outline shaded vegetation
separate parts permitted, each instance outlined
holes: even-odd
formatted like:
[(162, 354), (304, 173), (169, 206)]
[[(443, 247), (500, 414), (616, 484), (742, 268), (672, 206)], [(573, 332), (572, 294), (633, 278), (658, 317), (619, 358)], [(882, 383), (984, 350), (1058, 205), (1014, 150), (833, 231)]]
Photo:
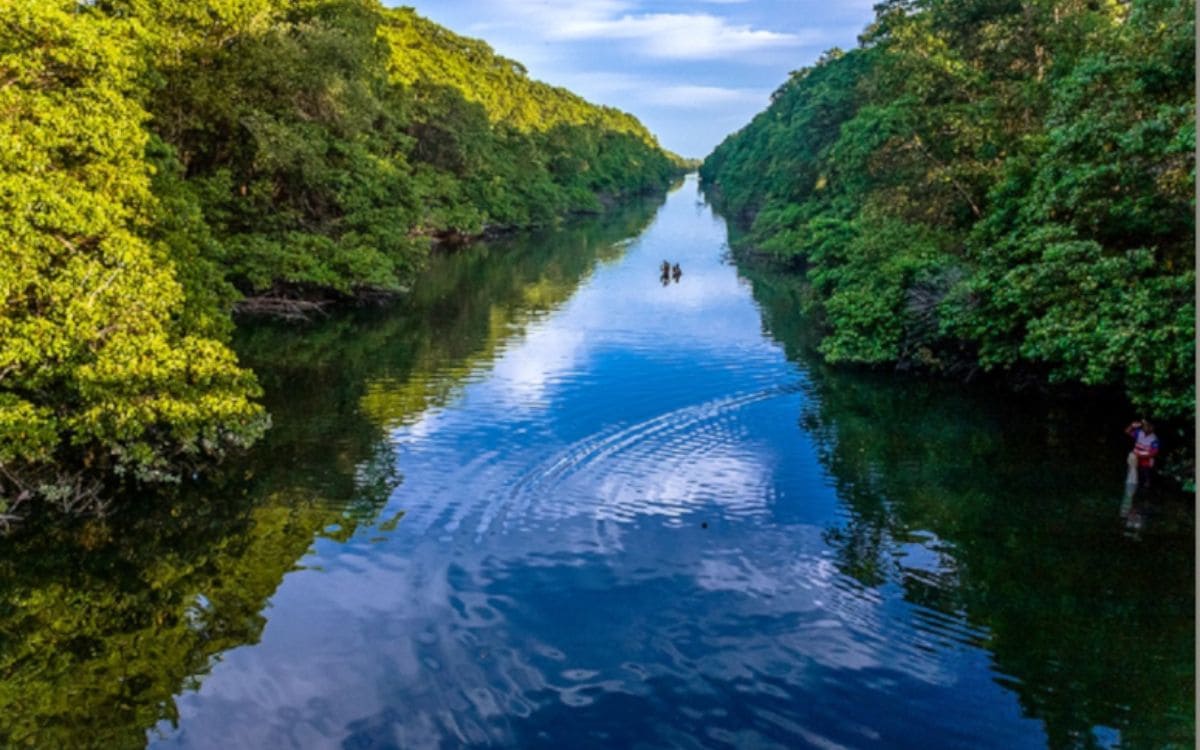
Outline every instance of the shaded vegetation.
[[(1097, 412), (1058, 408), (1040, 398), (998, 398), (985, 386), (970, 394), (957, 384), (852, 371), (824, 363), (801, 309), (809, 292), (805, 280), (754, 264), (742, 264), (763, 313), (765, 329), (811, 372), (809, 397), (799, 418), (846, 506), (846, 516), (823, 531), (839, 570), (866, 588), (898, 588), (919, 618), (951, 642), (965, 641), (989, 650), (1001, 684), (1015, 693), (1025, 714), (1042, 722), (1050, 748), (1100, 747), (1094, 728), (1118, 734), (1121, 748), (1190, 747), (1194, 745), (1195, 663), (1193, 510), (1190, 496), (1165, 492), (1135, 500), (1145, 519), (1145, 528), (1132, 534), (1120, 517), (1122, 456), (1128, 449), (1119, 421)], [(1098, 440), (1080, 439), (1086, 434), (1109, 435)]]
[(1172, 0), (1141, 0), (1131, 3), (893, 0), (877, 5), (877, 17), (852, 52), (833, 51), (777, 89), (769, 108), (719, 146), (702, 165), (701, 178), (724, 212), (751, 223), (742, 246), (753, 246), (791, 266), (811, 283), (806, 308), (826, 325), (820, 350), (830, 362), (889, 363), (967, 377), (982, 368), (1018, 383), (1071, 383), (1122, 390), (1136, 406), (1167, 418), (1187, 418), (1194, 411), (1194, 6)]
[(683, 168), (633, 117), (528, 79), (520, 65), (401, 9), (386, 9), (376, 0), (3, 0), (0, 44), (0, 242), (9, 254), (0, 269), (0, 526), (16, 518), (19, 507), (39, 497), (67, 510), (97, 511), (105, 504), (101, 484), (112, 477), (162, 483), (258, 438), (267, 424), (256, 381), (227, 348), (232, 308), (292, 311), (308, 301), (396, 294), (410, 288), (434, 237), (544, 224), (567, 213), (598, 210), (616, 198), (663, 187)]

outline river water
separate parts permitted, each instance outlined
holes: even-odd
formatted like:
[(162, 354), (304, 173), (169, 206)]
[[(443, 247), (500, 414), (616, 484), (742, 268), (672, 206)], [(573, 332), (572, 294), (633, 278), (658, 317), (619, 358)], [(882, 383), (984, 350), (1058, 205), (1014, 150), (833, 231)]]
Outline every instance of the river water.
[[(813, 357), (795, 280), (730, 260), (725, 227), (689, 179), (668, 197), (559, 229), (482, 244), (437, 257), (409, 296), (393, 307), (340, 314), (306, 326), (256, 325), (240, 331), (237, 348), (262, 379), (276, 427), (253, 454), (199, 485), (162, 497), (133, 499), (117, 517), (12, 542), (0, 557), (0, 745), (48, 747), (278, 748), (591, 747), (891, 748), (1192, 747), (1194, 740), (1193, 523), (1187, 500), (1162, 494), (1123, 500), (1124, 445), (1116, 432), (1125, 416), (881, 374), (829, 370)], [(679, 281), (659, 279), (661, 261), (681, 264)]]

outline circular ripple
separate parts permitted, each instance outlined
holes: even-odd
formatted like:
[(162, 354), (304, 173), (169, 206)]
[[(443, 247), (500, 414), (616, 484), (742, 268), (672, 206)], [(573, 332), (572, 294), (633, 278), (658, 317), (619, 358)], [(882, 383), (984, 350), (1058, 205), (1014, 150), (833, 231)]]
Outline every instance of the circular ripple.
[(729, 515), (752, 513), (761, 508), (768, 491), (760, 472), (754, 471), (754, 455), (736, 414), (747, 406), (796, 393), (800, 387), (793, 385), (743, 393), (676, 409), (632, 425), (611, 427), (582, 438), (533, 466), (515, 480), (506, 494), (481, 521), (480, 532), (497, 525), (522, 527), (588, 513), (601, 520), (626, 521), (642, 515), (677, 516), (706, 502), (716, 503)]

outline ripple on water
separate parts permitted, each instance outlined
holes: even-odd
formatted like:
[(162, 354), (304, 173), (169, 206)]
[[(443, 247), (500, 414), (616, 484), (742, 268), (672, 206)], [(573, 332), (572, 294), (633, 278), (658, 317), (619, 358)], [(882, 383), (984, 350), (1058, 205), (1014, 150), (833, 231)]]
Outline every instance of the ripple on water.
[[(530, 446), (545, 442), (547, 428), (532, 421), (517, 428), (483, 422), (452, 426), (416, 424), (397, 431), (393, 442), (409, 454), (400, 461), (439, 467), (436, 473), (423, 473), (419, 485), (402, 485), (400, 491), (407, 516), (405, 526), (422, 535), (436, 528), (452, 535), (469, 530), (476, 541), (499, 530), (531, 530), (572, 517), (586, 516), (599, 523), (625, 523), (642, 516), (673, 518), (710, 503), (724, 515), (738, 518), (761, 513), (773, 496), (774, 489), (761, 465), (762, 455), (747, 439), (747, 427), (740, 411), (754, 404), (797, 394), (799, 385), (763, 389), (674, 408), (630, 424), (613, 424), (571, 441), (548, 456), (538, 457)], [(471, 431), (473, 440), (492, 447), (464, 452), (460, 443), (464, 431)], [(575, 415), (573, 422), (602, 421), (589, 415)]]
[(578, 439), (515, 477), (501, 503), (485, 515), (480, 531), (493, 524), (524, 528), (578, 515), (587, 515), (600, 520), (624, 522), (646, 515), (673, 517), (711, 502), (731, 517), (752, 515), (762, 510), (770, 489), (765, 477), (747, 467), (753, 465), (753, 446), (747, 445), (745, 429), (736, 413), (749, 405), (794, 394), (798, 390), (795, 386), (773, 388), (716, 399), (675, 409), (628, 426), (615, 425)]
[[(677, 685), (671, 701), (742, 699), (758, 706), (740, 718), (760, 731), (745, 729), (765, 743), (782, 735), (817, 746), (833, 740), (778, 707), (813, 695), (813, 673), (843, 675), (838, 691), (826, 691), (824, 711), (841, 712), (864, 694), (890, 694), (913, 682), (945, 688), (953, 681), (953, 652), (985, 642), (987, 633), (971, 627), (959, 613), (896, 602), (889, 590), (906, 577), (937, 589), (947, 573), (937, 538), (915, 538), (905, 550), (903, 571), (883, 586), (868, 585), (838, 571), (815, 526), (797, 538), (797, 528), (755, 524), (755, 550), (709, 544), (700, 560), (661, 549), (623, 551), (629, 567), (618, 574), (623, 585), (654, 585), (675, 575), (691, 579), (691, 596), (730, 601), (727, 615), (714, 603), (696, 604), (706, 612), (699, 620), (686, 603), (675, 601), (656, 619), (624, 626), (616, 648), (623, 659), (603, 669), (584, 660), (572, 642), (528, 642), (514, 650), (498, 648), (500, 633), (551, 632), (544, 626), (513, 621), (528, 617), (529, 599), (466, 594), (473, 587), (495, 587), (504, 577), (545, 567), (560, 586), (601, 560), (612, 566), (614, 546), (572, 538), (550, 546), (517, 544), (518, 556), (485, 557), (474, 569), (474, 580), (449, 580), (455, 632), (478, 634), (447, 651), (447, 642), (428, 652), (421, 671), (437, 688), (432, 693), (453, 692), (455, 684), (489, 683), (490, 692), (458, 696), (468, 712), (488, 722), (525, 717), (553, 703), (580, 713), (598, 710), (615, 694), (661, 697), (664, 679)], [(558, 522), (585, 517), (597, 531), (651, 517), (670, 522), (697, 510), (717, 507), (725, 519), (753, 518), (771, 510), (771, 472), (756, 472), (749, 406), (796, 395), (800, 386), (754, 390), (653, 412), (654, 401), (643, 390), (627, 411), (652, 414), (629, 423), (615, 423), (568, 442), (548, 455), (534, 458), (513, 429), (506, 440), (464, 457), (454, 436), (443, 430), (445, 444), (423, 438), (412, 445), (426, 463), (446, 466), (434, 479), (420, 484), (409, 518), (428, 518), (428, 526), (456, 536), (466, 550), (492, 534), (521, 531), (514, 539), (545, 539)], [(718, 734), (741, 735), (720, 718), (699, 707), (696, 722), (710, 721)], [(849, 732), (874, 744), (879, 728), (865, 725), (834, 732), (841, 739)], [(478, 726), (496, 741), (508, 731), (485, 723)], [(602, 423), (601, 414), (586, 411), (576, 415), (581, 423)], [(537, 420), (522, 424), (520, 431), (545, 434)], [(486, 433), (497, 425), (473, 423), (469, 428)], [(445, 664), (457, 664), (452, 674), (441, 674)]]

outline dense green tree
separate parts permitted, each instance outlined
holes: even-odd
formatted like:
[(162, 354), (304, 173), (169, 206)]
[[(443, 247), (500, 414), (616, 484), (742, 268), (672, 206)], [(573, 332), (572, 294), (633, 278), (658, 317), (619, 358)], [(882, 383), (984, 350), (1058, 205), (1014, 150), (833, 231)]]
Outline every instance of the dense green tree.
[(4, 254), (0, 274), (0, 519), (36, 495), (67, 507), (94, 509), (101, 503), (95, 478), (113, 472), (147, 480), (171, 479), (189, 460), (215, 455), (231, 445), (246, 444), (262, 430), (262, 410), (249, 400), (259, 392), (253, 378), (219, 341), (204, 335), (205, 326), (187, 326), (183, 293), (170, 248), (149, 227), (162, 210), (152, 194), (144, 111), (137, 101), (137, 67), (126, 22), (76, 10), (68, 3), (10, 0), (4, 4), (0, 51), (0, 241)]
[(597, 107), (566, 90), (530, 79), (521, 64), (495, 54), (484, 42), (459, 36), (403, 8), (389, 11), (380, 31), (393, 50), (388, 65), (389, 80), (406, 91), (413, 104), (409, 130), (415, 141), (413, 160), (436, 171), (424, 174), (424, 194), (433, 198), (430, 202), (459, 210), (437, 212), (427, 218), (433, 230), (474, 231), (485, 225), (537, 225), (562, 212), (599, 210), (602, 200), (660, 188), (685, 165), (679, 157), (664, 152), (646, 128), (631, 115), (609, 107)]
[(632, 117), (527, 78), (521, 66), (402, 9), (387, 9), (375, 0), (0, 0), (0, 317), (0, 521), (7, 523), (17, 506), (39, 495), (72, 509), (101, 507), (101, 481), (116, 474), (144, 481), (174, 480), (188, 466), (254, 440), (265, 424), (255, 381), (225, 346), (234, 305), (289, 310), (302, 301), (400, 293), (410, 286), (435, 237), (546, 223), (570, 211), (598, 210), (605, 199), (664, 187), (683, 167)]
[[(245, 294), (287, 296), (351, 295), (404, 289), (423, 260), (431, 235), (478, 233), (491, 226), (521, 226), (543, 223), (569, 211), (598, 208), (596, 192), (619, 194), (662, 187), (679, 166), (630, 115), (589, 104), (573, 94), (528, 79), (520, 65), (495, 55), (483, 42), (462, 38), (405, 9), (385, 9), (375, 0), (248, 0), (183, 3), (178, 0), (106, 0), (103, 6), (111, 15), (135, 17), (141, 24), (142, 55), (150, 61), (145, 78), (151, 129), (173, 150), (207, 224), (226, 277)], [(570, 175), (550, 167), (582, 149), (595, 160), (600, 144), (619, 136), (634, 143), (595, 177), (581, 182), (575, 173), (590, 173), (588, 162), (573, 161)], [(570, 127), (564, 138), (550, 130)]]
[(875, 364), (898, 362), (950, 373), (982, 368), (1044, 381), (1122, 388), (1135, 405), (1168, 417), (1188, 416), (1194, 408), (1193, 198), (1194, 178), (1194, 6), (1174, 0), (1110, 2), (896, 0), (880, 4), (858, 50), (829, 53), (811, 69), (801, 70), (776, 92), (770, 107), (713, 151), (702, 168), (703, 181), (725, 211), (753, 223), (744, 242), (802, 269), (811, 285), (808, 310), (823, 319), (828, 335), (820, 348), (830, 360)]
[(1191, 414), (1194, 404), (1193, 363), (1195, 341), (1192, 197), (1194, 181), (1194, 102), (1191, 97), (1194, 18), (1189, 5), (1145, 2), (1133, 5), (1128, 17), (1057, 80), (1049, 99), (1044, 129), (1020, 157), (1010, 161), (992, 193), (993, 212), (977, 226), (968, 244), (977, 274), (963, 286), (962, 308), (950, 308), (951, 331), (980, 342), (980, 359), (988, 366), (1007, 366), (1024, 359), (1049, 365), (1051, 378), (1094, 384), (1121, 383), (1136, 403), (1171, 416)]

